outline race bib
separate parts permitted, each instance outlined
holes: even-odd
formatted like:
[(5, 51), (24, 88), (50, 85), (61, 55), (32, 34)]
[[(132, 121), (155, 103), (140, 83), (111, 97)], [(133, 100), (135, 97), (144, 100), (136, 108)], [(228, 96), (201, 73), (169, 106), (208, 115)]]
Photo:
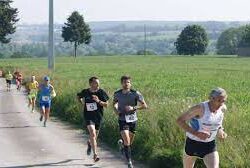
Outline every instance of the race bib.
[(137, 121), (138, 119), (136, 114), (133, 114), (129, 115), (125, 115), (125, 119), (127, 123), (129, 123)]
[(37, 89), (30, 89), (30, 93), (34, 94), (35, 93), (37, 92)]
[(94, 103), (86, 103), (87, 112), (88, 111), (93, 111), (97, 110), (97, 106), (96, 102)]
[(50, 99), (50, 97), (48, 96), (42, 96), (42, 101), (49, 101)]

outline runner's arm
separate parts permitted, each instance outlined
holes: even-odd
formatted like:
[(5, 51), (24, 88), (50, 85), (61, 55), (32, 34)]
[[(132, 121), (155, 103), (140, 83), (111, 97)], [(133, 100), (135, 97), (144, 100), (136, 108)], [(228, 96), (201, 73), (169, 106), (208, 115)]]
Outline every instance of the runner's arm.
[(84, 104), (84, 98), (83, 100), (84, 94), (84, 90), (79, 93), (77, 93), (77, 99), (79, 103)]
[(106, 108), (107, 108), (109, 103), (107, 102), (109, 101), (104, 102), (104, 101), (99, 100), (98, 104)]
[(113, 107), (114, 111), (118, 116), (120, 113), (118, 110), (118, 102), (113, 101)]
[(144, 99), (144, 98), (141, 93), (137, 91), (137, 99), (139, 103), (139, 106), (134, 106), (132, 111), (141, 110), (149, 108), (148, 107)]
[(191, 120), (192, 118), (199, 117), (203, 115), (202, 112), (203, 114), (203, 109), (201, 105), (196, 105), (191, 108), (186, 112), (182, 114), (181, 115), (177, 120), (177, 124), (185, 131), (190, 133), (196, 136), (198, 132), (196, 131), (187, 124), (187, 121)]
[(143, 101), (139, 101), (140, 106), (139, 104), (139, 106), (135, 106), (134, 109), (134, 110), (138, 110), (147, 109), (148, 107), (148, 106), (145, 101), (146, 100), (141, 100)]
[(51, 97), (54, 98), (56, 97), (56, 93), (54, 88), (51, 84), (50, 86), (51, 90)]
[(92, 97), (94, 101), (100, 105), (101, 106), (107, 108), (108, 106), (108, 101), (102, 101), (98, 96), (94, 95)]

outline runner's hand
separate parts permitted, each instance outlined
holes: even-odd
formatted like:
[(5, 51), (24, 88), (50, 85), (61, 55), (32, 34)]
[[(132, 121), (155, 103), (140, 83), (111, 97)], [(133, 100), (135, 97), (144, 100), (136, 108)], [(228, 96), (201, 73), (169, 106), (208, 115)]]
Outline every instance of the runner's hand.
[(81, 99), (79, 99), (82, 104), (84, 105), (84, 101), (82, 97)]
[(96, 102), (98, 103), (100, 101), (98, 97), (99, 96), (93, 95), (92, 94), (92, 99)]
[(127, 113), (130, 112), (134, 111), (134, 108), (131, 106), (127, 106), (126, 105), (125, 110)]
[(205, 139), (209, 138), (210, 135), (207, 133), (201, 132), (197, 132), (196, 131), (195, 136), (202, 140), (207, 140)]
[(221, 140), (225, 140), (227, 137), (227, 133), (224, 132), (223, 129), (219, 129), (217, 135), (217, 137)]

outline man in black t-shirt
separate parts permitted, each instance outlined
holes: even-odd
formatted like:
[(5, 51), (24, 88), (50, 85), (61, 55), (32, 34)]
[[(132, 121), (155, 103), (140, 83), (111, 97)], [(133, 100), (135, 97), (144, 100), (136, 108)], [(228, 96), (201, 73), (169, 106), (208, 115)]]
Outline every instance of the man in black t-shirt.
[(99, 161), (100, 159), (97, 154), (97, 139), (99, 132), (100, 126), (102, 121), (104, 108), (108, 106), (108, 102), (109, 98), (106, 92), (103, 90), (99, 88), (100, 80), (96, 77), (90, 77), (89, 82), (90, 88), (82, 90), (81, 92), (77, 94), (77, 95), (79, 102), (83, 104), (84, 108), (84, 117), (86, 125), (90, 135), (89, 137), (88, 144), (87, 155), (91, 155), (91, 148), (93, 149), (94, 159), (95, 162)]

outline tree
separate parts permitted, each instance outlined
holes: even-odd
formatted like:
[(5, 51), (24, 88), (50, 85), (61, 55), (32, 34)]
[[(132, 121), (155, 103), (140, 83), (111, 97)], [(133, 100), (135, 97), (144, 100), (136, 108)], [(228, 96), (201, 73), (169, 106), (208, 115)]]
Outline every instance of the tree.
[(76, 59), (77, 51), (77, 47), (81, 44), (89, 44), (91, 40), (91, 31), (88, 24), (85, 23), (84, 20), (83, 16), (81, 15), (76, 11), (71, 14), (71, 15), (67, 20), (67, 24), (66, 22), (64, 27), (63, 25), (62, 32), (62, 36), (65, 42), (69, 42), (74, 43), (74, 56)]
[(17, 8), (13, 8), (9, 5), (14, 1), (8, 0), (0, 0), (0, 43), (9, 43), (11, 39), (12, 38), (8, 38), (7, 36), (14, 33), (16, 29), (15, 24), (19, 20), (17, 17), (18, 12)]
[(217, 52), (217, 54), (229, 55), (233, 55), (237, 53), (237, 49), (240, 41), (243, 35), (243, 31), (244, 33), (245, 26), (241, 26), (243, 27), (235, 28), (230, 28), (222, 32), (219, 38), (218, 39), (216, 46)]
[(183, 55), (195, 55), (195, 54), (199, 55), (204, 54), (205, 51), (208, 45), (208, 38), (205, 29), (198, 25), (189, 25), (183, 29), (181, 33), (178, 37), (176, 43), (175, 41), (175, 46), (178, 54)]
[(244, 29), (242, 37), (239, 43), (238, 47), (245, 48), (250, 48), (250, 25), (246, 25)]

